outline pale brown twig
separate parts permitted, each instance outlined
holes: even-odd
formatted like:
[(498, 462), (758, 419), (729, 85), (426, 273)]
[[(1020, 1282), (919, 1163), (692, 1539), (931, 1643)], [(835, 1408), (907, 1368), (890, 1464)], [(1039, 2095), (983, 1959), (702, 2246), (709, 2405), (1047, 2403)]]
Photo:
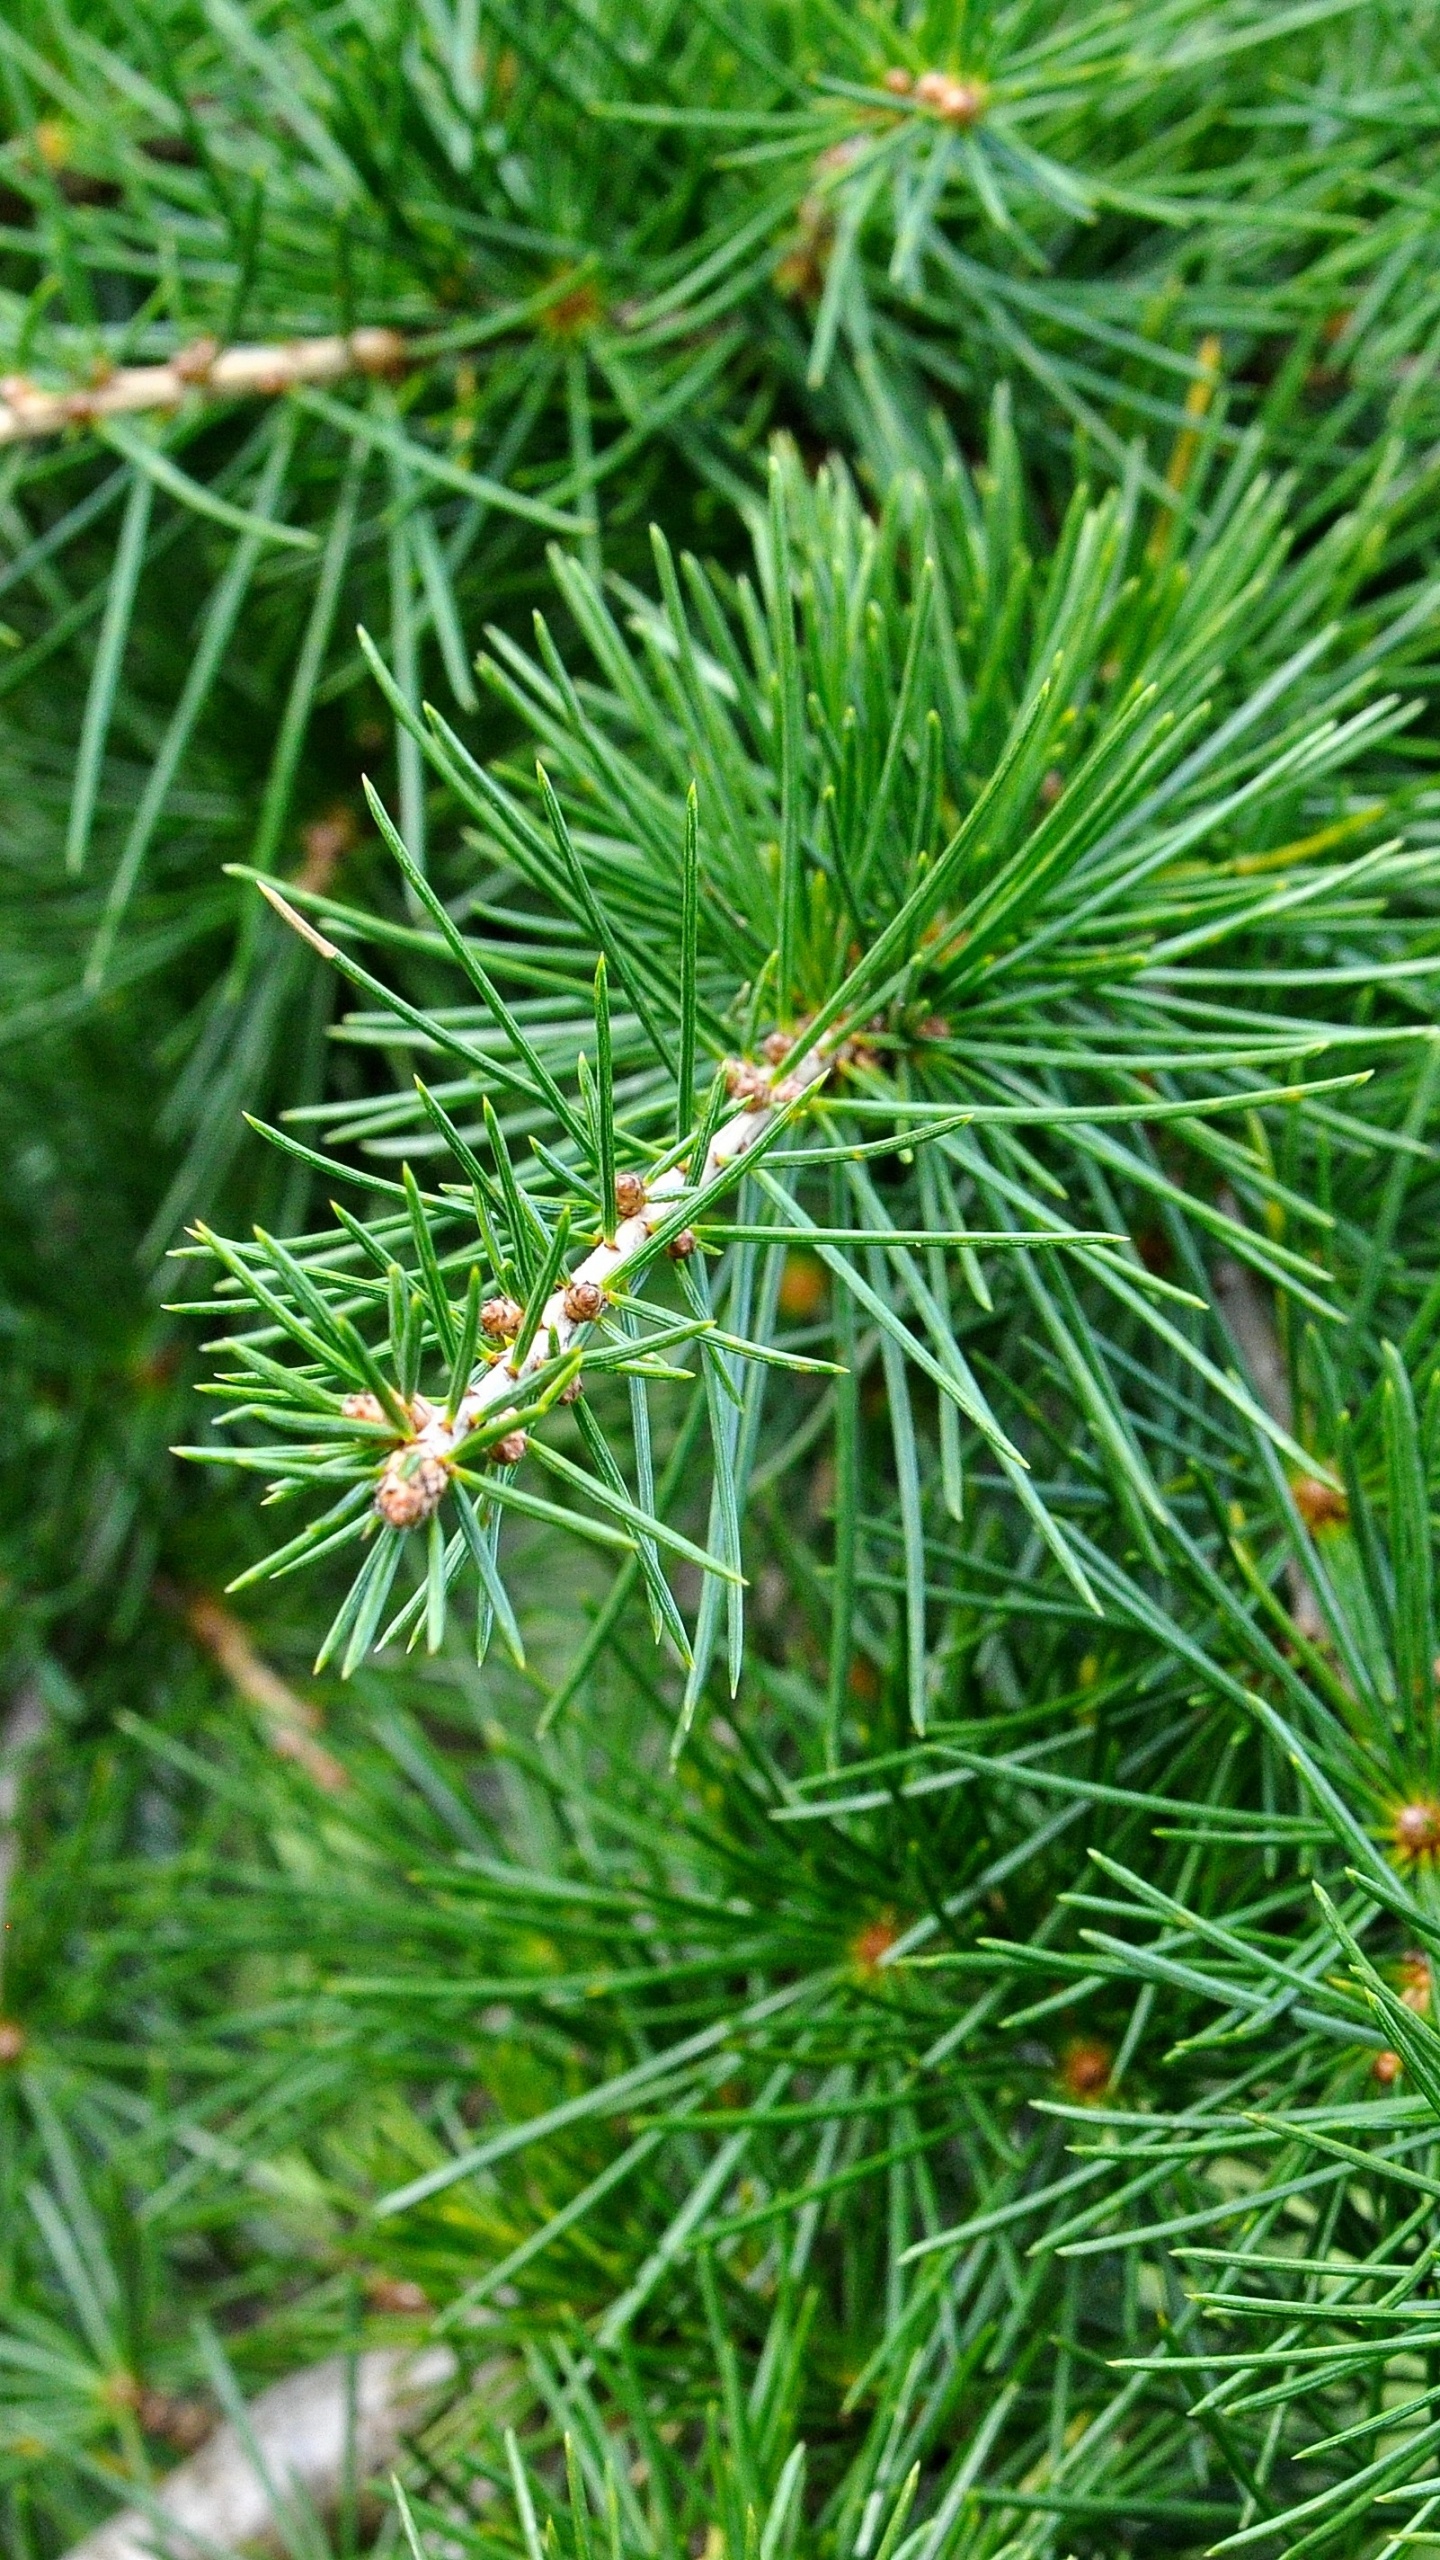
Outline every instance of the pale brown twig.
[[(24, 1759), (46, 1734), (50, 1715), (38, 1682), (32, 1679), (22, 1684), (0, 1723), (0, 1983), (3, 1979), (7, 1903), (19, 1849), (18, 1826), (21, 1768)], [(11, 2022), (0, 2018), (0, 2062), (18, 2058), (20, 2030)]]
[[(1272, 1421), (1288, 1435), (1293, 1435), (1294, 1417), (1289, 1377), (1271, 1307), (1252, 1271), (1238, 1260), (1226, 1257), (1216, 1264), (1212, 1276), (1219, 1307), (1257, 1397)], [(1299, 1633), (1311, 1644), (1322, 1642), (1327, 1631), (1311, 1581), (1297, 1558), (1291, 1557), (1286, 1569), (1291, 1613)], [(1235, 1215), (1233, 1195), (1223, 1204)]]
[(409, 355), (405, 339), (396, 331), (385, 327), (363, 327), (341, 335), (223, 348), (214, 339), (202, 338), (158, 365), (117, 367), (87, 385), (66, 392), (47, 389), (18, 374), (0, 377), (0, 445), (49, 437), (115, 417), (149, 411), (172, 411), (197, 398), (218, 401), (276, 396), (300, 387), (329, 385), (355, 373), (387, 377), (402, 371)]
[(298, 1696), (260, 1655), (242, 1621), (216, 1600), (201, 1594), (184, 1598), (180, 1604), (188, 1629), (245, 1700), (257, 1710), (269, 1741), (280, 1756), (290, 1758), (327, 1792), (337, 1793), (349, 1783), (345, 1768), (314, 1737), (321, 1718), (316, 1707)]
[[(485, 1419), (497, 1420), (523, 1402), (524, 1383), (572, 1346), (603, 1308), (608, 1292), (690, 1193), (700, 1194), (730, 1166), (738, 1163), (769, 1129), (778, 1111), (793, 1105), (829, 1071), (841, 1049), (834, 1040), (809, 1049), (793, 1071), (786, 1066), (790, 1040), (779, 1032), (770, 1035), (766, 1064), (730, 1060), (728, 1089), (740, 1107), (716, 1129), (700, 1168), (677, 1165), (635, 1183), (636, 1205), (615, 1222), (613, 1236), (595, 1247), (553, 1290), (522, 1358), (495, 1356), (476, 1371), (453, 1412), (418, 1395), (409, 1399), (413, 1430), (386, 1462), (377, 1491), (376, 1508), (391, 1527), (411, 1528), (433, 1516), (443, 1499), (454, 1454)], [(340, 956), (336, 945), (297, 911), (270, 882), (256, 883), (273, 910), (311, 947), (331, 962)], [(353, 1398), (357, 1418), (381, 1419), (372, 1397)], [(669, 1248), (679, 1259), (694, 1248), (687, 1230)], [(524, 1455), (524, 1434), (515, 1432), (513, 1457)], [(508, 1463), (512, 1454), (502, 1443), (495, 1452)]]

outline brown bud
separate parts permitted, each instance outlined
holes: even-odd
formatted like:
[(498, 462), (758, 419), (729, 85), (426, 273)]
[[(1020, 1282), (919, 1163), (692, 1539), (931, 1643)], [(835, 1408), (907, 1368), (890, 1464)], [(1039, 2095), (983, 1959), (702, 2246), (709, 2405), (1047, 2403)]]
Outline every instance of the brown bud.
[(894, 65), (887, 69), (883, 76), (883, 87), (893, 95), (906, 95), (910, 93), (914, 85), (912, 74), (902, 66)]
[(525, 1456), (528, 1445), (527, 1434), (522, 1430), (516, 1429), (507, 1433), (493, 1443), (487, 1454), (491, 1461), (497, 1464), (508, 1465), (518, 1464)]
[(1440, 1847), (1440, 1804), (1433, 1800), (1416, 1799), (1397, 1807), (1392, 1820), (1392, 1838), (1395, 1849), (1401, 1857), (1415, 1859), (1433, 1856)]
[(962, 128), (972, 125), (982, 113), (986, 102), (986, 92), (981, 84), (963, 80), (939, 71), (930, 71), (921, 75), (914, 85), (914, 96), (934, 109), (940, 121)]
[(386, 327), (369, 326), (354, 329), (349, 336), (349, 349), (353, 362), (364, 372), (380, 376), (393, 375), (404, 370), (408, 353), (405, 339), (396, 331)]
[(179, 351), (171, 358), (171, 368), (185, 383), (202, 384), (207, 380), (220, 350), (218, 340), (209, 336), (203, 336)]
[(1409, 1950), (1402, 1957), (1400, 1963), (1401, 1989), (1400, 1995), (1403, 2005), (1417, 2014), (1427, 2014), (1431, 2004), (1431, 1970), (1427, 1957), (1419, 1950)]
[(559, 1402), (563, 1405), (571, 1405), (578, 1401), (583, 1393), (583, 1380), (577, 1375), (571, 1379), (561, 1391)]
[(639, 1215), (646, 1205), (647, 1193), (645, 1182), (641, 1176), (631, 1171), (617, 1175), (615, 1190), (615, 1203), (619, 1216), (624, 1220)]
[(779, 1310), (790, 1320), (803, 1321), (814, 1318), (824, 1306), (827, 1292), (826, 1270), (814, 1254), (792, 1248), (786, 1253), (779, 1289)]
[(581, 1277), (571, 1281), (565, 1289), (563, 1299), (564, 1314), (570, 1322), (577, 1325), (595, 1321), (601, 1313), (605, 1304), (604, 1292), (594, 1280)]
[(382, 2312), (419, 2315), (433, 2307), (423, 2287), (413, 2280), (379, 2273), (370, 2278), (365, 2285), (366, 2301), (375, 2309)]
[(813, 163), (817, 173), (841, 171), (853, 165), (863, 154), (866, 148), (866, 136), (852, 135), (820, 152)]
[(487, 1337), (498, 1341), (513, 1340), (518, 1333), (523, 1319), (524, 1310), (514, 1299), (507, 1296), (498, 1296), (485, 1300), (480, 1311), (480, 1327)]
[(1292, 1480), (1291, 1491), (1301, 1518), (1312, 1532), (1345, 1523), (1348, 1518), (1348, 1499), (1343, 1489), (1310, 1475), (1302, 1475)]
[(368, 1391), (349, 1394), (342, 1400), (342, 1411), (345, 1417), (354, 1421), (372, 1424), (382, 1424), (388, 1419), (377, 1397)]
[(745, 1059), (732, 1057), (725, 1060), (723, 1070), (727, 1093), (744, 1108), (753, 1111), (767, 1107), (770, 1095), (770, 1080), (762, 1068)]
[(665, 1248), (670, 1259), (677, 1262), (688, 1260), (696, 1250), (697, 1240), (692, 1229), (686, 1228), (674, 1237)]
[(1089, 2102), (1099, 2097), (1108, 2085), (1113, 2058), (1109, 2047), (1097, 2040), (1077, 2039), (1067, 2046), (1061, 2065), (1060, 2075), (1063, 2085), (1071, 2096), (1083, 2102)]
[(900, 1934), (899, 1924), (892, 1912), (885, 1912), (865, 1923), (852, 1939), (849, 1952), (857, 1970), (868, 1975), (879, 1973), (891, 1949), (898, 1941)]
[(326, 813), (316, 818), (303, 829), (301, 837), (304, 859), (296, 883), (309, 891), (320, 893), (328, 889), (339, 864), (358, 841), (359, 830), (354, 811), (345, 802), (338, 802)]
[(147, 2387), (140, 2392), (136, 2411), (145, 2434), (158, 2438), (179, 2454), (194, 2452), (212, 2433), (217, 2423), (217, 2413), (207, 2402), (198, 2398), (172, 2395)]
[(26, 2049), (27, 2039), (23, 2029), (15, 2020), (0, 2018), (0, 2065), (14, 2064), (22, 2058)]
[(806, 1089), (804, 1080), (798, 1075), (782, 1077), (772, 1088), (771, 1100), (777, 1108), (786, 1107), (800, 1100)]
[(437, 1512), (449, 1482), (448, 1470), (441, 1461), (427, 1454), (414, 1460), (401, 1451), (389, 1463), (375, 1495), (375, 1509), (388, 1526), (404, 1532), (427, 1521)]
[(781, 1063), (789, 1054), (794, 1045), (794, 1041), (789, 1034), (779, 1030), (772, 1030), (762, 1043), (762, 1053), (766, 1060), (773, 1065)]
[(1039, 797), (1043, 806), (1049, 809), (1057, 802), (1064, 789), (1064, 777), (1058, 768), (1049, 768), (1042, 777), (1039, 788)]
[(1401, 2056), (1390, 2048), (1376, 2053), (1372, 2067), (1374, 2077), (1381, 2086), (1388, 2087), (1400, 2076), (1403, 2066)]

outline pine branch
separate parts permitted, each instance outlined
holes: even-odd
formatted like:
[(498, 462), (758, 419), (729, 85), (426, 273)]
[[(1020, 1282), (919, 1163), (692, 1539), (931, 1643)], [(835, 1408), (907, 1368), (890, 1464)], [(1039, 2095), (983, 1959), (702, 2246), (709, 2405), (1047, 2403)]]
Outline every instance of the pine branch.
[(323, 336), (273, 344), (220, 346), (214, 339), (198, 339), (161, 365), (113, 367), (77, 391), (51, 391), (12, 373), (0, 381), (0, 446), (56, 436), (115, 417), (154, 411), (172, 413), (206, 403), (278, 398), (295, 389), (337, 383), (356, 373), (380, 379), (391, 379), (404, 372), (410, 357), (404, 336), (392, 329), (360, 327), (343, 336)]

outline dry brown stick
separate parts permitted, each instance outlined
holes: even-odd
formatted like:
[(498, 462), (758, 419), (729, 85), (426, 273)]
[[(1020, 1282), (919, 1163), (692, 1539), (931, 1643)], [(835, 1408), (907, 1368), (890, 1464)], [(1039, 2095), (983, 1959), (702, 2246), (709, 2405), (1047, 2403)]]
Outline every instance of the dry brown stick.
[[(1238, 1260), (1228, 1257), (1216, 1263), (1212, 1275), (1218, 1306), (1258, 1399), (1273, 1422), (1291, 1438), (1294, 1432), (1294, 1412), (1288, 1371), (1271, 1307), (1253, 1272)], [(1286, 1568), (1291, 1613), (1299, 1633), (1311, 1644), (1323, 1641), (1327, 1631), (1312, 1584), (1300, 1562), (1292, 1557)], [(1313, 1480), (1316, 1493), (1329, 1493), (1319, 1478)], [(1235, 1215), (1233, 1198), (1224, 1204)]]
[(0, 377), (0, 445), (50, 437), (113, 417), (149, 411), (170, 411), (199, 396), (214, 401), (277, 396), (298, 387), (331, 384), (352, 375), (391, 376), (403, 371), (410, 352), (402, 335), (386, 327), (361, 327), (347, 334), (223, 348), (212, 338), (202, 338), (159, 365), (114, 368), (87, 385), (66, 392), (47, 389), (18, 374)]
[(208, 1595), (177, 1596), (177, 1604), (192, 1635), (260, 1717), (268, 1738), (277, 1753), (292, 1760), (327, 1792), (338, 1793), (348, 1785), (347, 1771), (315, 1737), (321, 1719), (317, 1708), (297, 1694), (260, 1655), (241, 1619)]
[(71, 2548), (66, 2560), (154, 2560), (157, 2552), (183, 2560), (215, 2560), (215, 2554), (280, 2545), (286, 2507), (299, 2496), (321, 2512), (334, 2510), (343, 2498), (347, 2476), (359, 2486), (391, 2465), (404, 2436), (458, 2373), (458, 2360), (450, 2347), (388, 2347), (369, 2350), (351, 2361), (340, 2355), (286, 2377), (248, 2405), (245, 2433), (228, 2421), (192, 2456), (160, 2482), (150, 2505), (121, 2510)]
[(1236, 1259), (1224, 1258), (1215, 1265), (1212, 1277), (1219, 1306), (1254, 1391), (1272, 1421), (1288, 1436), (1293, 1436), (1294, 1419), (1288, 1374), (1271, 1311), (1251, 1270)]
[[(8, 1900), (19, 1852), (19, 1818), (22, 1763), (49, 1730), (49, 1710), (38, 1682), (32, 1678), (22, 1684), (0, 1723), (0, 1990), (3, 1986)], [(18, 2061), (24, 2049), (24, 2032), (16, 2023), (0, 2014), (0, 2064)]]

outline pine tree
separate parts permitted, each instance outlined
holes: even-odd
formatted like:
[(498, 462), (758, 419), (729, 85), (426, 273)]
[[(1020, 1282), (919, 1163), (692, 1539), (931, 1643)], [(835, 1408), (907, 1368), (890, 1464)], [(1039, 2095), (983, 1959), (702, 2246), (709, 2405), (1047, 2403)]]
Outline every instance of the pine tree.
[(773, 4), (297, 6), (25, 2), (4, 26), (1, 743), (8, 776), (5, 1676), (0, 1802), (0, 2484), (8, 2549), (42, 2560), (123, 2504), (164, 2531), (167, 2471), (223, 2420), (249, 2506), (206, 2510), (212, 2549), (276, 2522), (286, 2550), (936, 2560), (1221, 2550), (1393, 2554), (1440, 2531), (1431, 2329), (1440, 1811), (1431, 1550), (1436, 1471), (1432, 285), (1435, 29), (1424, 9)]

